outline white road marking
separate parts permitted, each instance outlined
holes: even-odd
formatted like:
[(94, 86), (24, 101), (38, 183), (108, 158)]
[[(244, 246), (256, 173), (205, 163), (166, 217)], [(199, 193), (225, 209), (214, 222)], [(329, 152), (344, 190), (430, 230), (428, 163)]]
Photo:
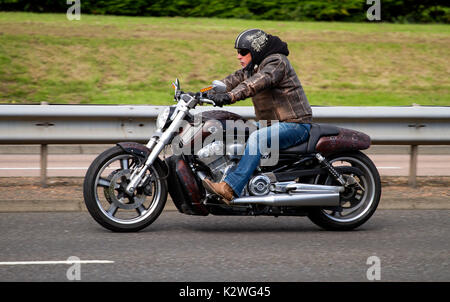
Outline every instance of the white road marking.
[[(70, 167), (64, 168), (65, 167), (56, 168), (52, 168), (50, 167), (46, 169), (49, 170), (87, 170), (88, 168), (74, 167)], [(0, 168), (0, 170), (39, 170), (42, 168)]]
[(387, 166), (389, 167), (377, 167), (377, 169), (402, 169), (402, 167), (391, 167)]
[(66, 260), (64, 261), (16, 261), (4, 262), (0, 262), (0, 265), (46, 265), (65, 264), (109, 264), (114, 263), (114, 261), (104, 260)]
[[(42, 168), (38, 167), (0, 167), (0, 170), (39, 170)], [(48, 170), (86, 170), (89, 168), (87, 167), (47, 167)], [(111, 170), (116, 169), (118, 168), (110, 167), (105, 170)]]
[[(48, 170), (86, 170), (89, 168), (87, 167), (47, 167)], [(11, 167), (7, 168), (0, 168), (0, 170), (40, 170), (40, 168), (38, 167)]]

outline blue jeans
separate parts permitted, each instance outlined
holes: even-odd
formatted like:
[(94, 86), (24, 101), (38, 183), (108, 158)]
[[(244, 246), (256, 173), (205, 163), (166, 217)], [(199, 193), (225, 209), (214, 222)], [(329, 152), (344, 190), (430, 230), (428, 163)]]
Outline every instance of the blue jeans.
[(304, 142), (308, 139), (311, 126), (310, 124), (290, 123), (280, 122), (271, 126), (254, 131), (250, 136), (247, 142), (244, 154), (236, 168), (223, 179), (233, 190), (236, 196), (240, 196), (245, 186), (260, 163), (260, 160), (265, 147), (271, 148), (273, 138), (278, 138), (278, 150), (274, 151), (276, 152)]

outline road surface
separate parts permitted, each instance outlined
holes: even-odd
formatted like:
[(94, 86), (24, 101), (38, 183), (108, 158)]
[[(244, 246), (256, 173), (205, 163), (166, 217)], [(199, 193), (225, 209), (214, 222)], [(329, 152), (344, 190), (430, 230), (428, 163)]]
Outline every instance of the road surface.
[[(62, 213), (0, 213), (0, 247), (0, 281), (66, 281), (70, 280), (93, 281), (291, 281), (369, 281), (368, 277), (383, 281), (450, 281), (450, 210), (378, 210), (368, 222), (355, 231), (347, 232), (329, 232), (321, 230), (304, 217), (220, 217), (214, 216), (200, 217), (183, 215), (176, 212), (163, 212), (157, 222), (138, 233), (113, 233), (102, 228), (86, 212)], [(68, 259), (79, 259), (78, 267), (67, 263)]]

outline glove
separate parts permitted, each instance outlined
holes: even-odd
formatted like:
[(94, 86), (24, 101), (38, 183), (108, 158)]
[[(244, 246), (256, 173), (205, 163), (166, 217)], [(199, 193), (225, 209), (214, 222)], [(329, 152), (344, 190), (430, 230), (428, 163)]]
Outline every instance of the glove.
[(215, 106), (221, 107), (224, 105), (232, 104), (231, 103), (231, 96), (227, 93), (218, 93), (216, 94), (208, 94), (208, 98), (211, 100), (213, 100), (215, 104)]

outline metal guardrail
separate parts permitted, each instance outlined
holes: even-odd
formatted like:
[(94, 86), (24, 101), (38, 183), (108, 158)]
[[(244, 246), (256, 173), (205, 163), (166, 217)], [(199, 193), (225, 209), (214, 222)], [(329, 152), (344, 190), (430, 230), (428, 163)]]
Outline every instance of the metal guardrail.
[[(45, 173), (47, 144), (90, 144), (113, 143), (121, 141), (128, 141), (147, 142), (154, 130), (156, 117), (165, 106), (60, 105), (0, 105), (0, 144), (41, 144), (41, 174)], [(410, 184), (415, 185), (416, 174), (418, 145), (450, 145), (450, 107), (432, 107), (414, 106), (412, 107), (312, 107), (314, 122), (319, 123), (329, 123), (341, 127), (362, 131), (370, 136), (373, 144), (392, 145), (411, 145), (410, 173)], [(227, 106), (226, 110), (232, 111), (248, 119), (255, 118), (253, 107)], [(200, 107), (193, 112), (217, 109), (210, 107)]]
[[(126, 140), (143, 142), (148, 140), (150, 135), (155, 129), (155, 119), (164, 106), (132, 106), (34, 105), (0, 105), (0, 144), (45, 144), (112, 143)], [(314, 122), (321, 123), (328, 123), (365, 132), (371, 137), (373, 144), (409, 145), (435, 145), (450, 144), (450, 107), (418, 107), (313, 107)], [(251, 119), (255, 117), (253, 107), (229, 106), (225, 109)], [(198, 108), (195, 112), (213, 109), (209, 106)]]

